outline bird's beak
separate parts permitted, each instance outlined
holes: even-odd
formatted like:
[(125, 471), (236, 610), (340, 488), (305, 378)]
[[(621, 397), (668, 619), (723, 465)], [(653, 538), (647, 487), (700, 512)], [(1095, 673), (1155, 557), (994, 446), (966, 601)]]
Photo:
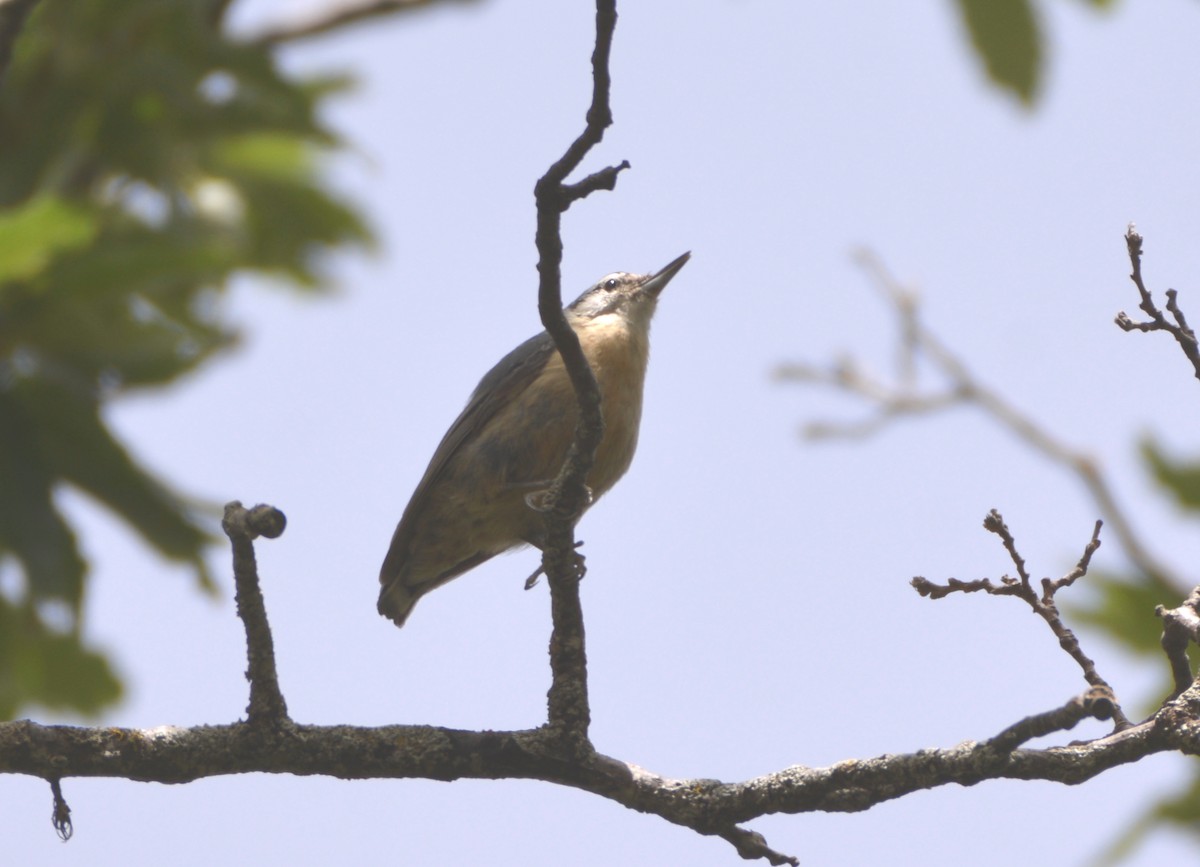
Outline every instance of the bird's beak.
[(647, 293), (657, 298), (666, 286), (680, 269), (686, 264), (690, 257), (690, 252), (686, 252), (648, 278), (639, 288), (640, 293)]

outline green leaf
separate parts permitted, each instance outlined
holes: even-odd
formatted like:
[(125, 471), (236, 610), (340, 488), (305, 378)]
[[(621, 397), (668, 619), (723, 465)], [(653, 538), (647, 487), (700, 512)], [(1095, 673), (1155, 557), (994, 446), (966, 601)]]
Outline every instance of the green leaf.
[(165, 557), (203, 567), (202, 550), (211, 539), (180, 499), (139, 467), (100, 419), (97, 405), (91, 397), (44, 378), (20, 382), (12, 392), (11, 411), (38, 437), (36, 447), (29, 460), (35, 463), (46, 478), (64, 480), (87, 492), (125, 520), (143, 539)]
[(1088, 586), (1095, 591), (1096, 597), (1092, 604), (1084, 606), (1072, 605), (1068, 609), (1074, 621), (1097, 629), (1135, 654), (1162, 657), (1160, 639), (1162, 630), (1160, 621), (1153, 614), (1157, 605), (1172, 607), (1179, 604), (1180, 599), (1164, 598), (1164, 590), (1132, 576), (1090, 570), (1087, 578)]
[(25, 572), (28, 595), (37, 600), (52, 598), (66, 602), (73, 612), (80, 607), (86, 565), (79, 551), (75, 536), (53, 502), (54, 477), (39, 456), (39, 430), (28, 421), (10, 392), (0, 391), (0, 554), (7, 553), (15, 557)]
[(92, 717), (121, 698), (122, 687), (109, 662), (100, 652), (83, 646), (78, 635), (73, 632), (59, 633), (48, 627), (30, 605), (14, 605), (0, 595), (0, 719), (12, 720), (20, 708), (32, 704), (59, 711), (75, 711)]
[(957, 0), (957, 5), (978, 57), (983, 61), (988, 76), (996, 85), (1013, 93), (1028, 107), (1034, 102), (1042, 76), (1042, 38), (1038, 20), (1029, 0)]
[(1190, 510), (1200, 510), (1200, 462), (1177, 462), (1167, 456), (1153, 440), (1147, 439), (1141, 443), (1141, 452), (1156, 480), (1172, 495), (1179, 505)]
[[(1162, 680), (1139, 704), (1137, 715), (1147, 715), (1153, 712), (1173, 688), (1161, 644), (1162, 623), (1153, 613), (1158, 605), (1174, 607), (1182, 601), (1187, 591), (1158, 584), (1138, 575), (1121, 575), (1090, 570), (1086, 580), (1093, 592), (1090, 604), (1080, 605), (1071, 603), (1063, 605), (1071, 623), (1091, 628), (1131, 653), (1148, 659), (1162, 675)], [(1200, 656), (1193, 644), (1187, 651), (1194, 670)], [(1121, 696), (1132, 716), (1136, 714), (1128, 707), (1131, 696)]]
[(0, 212), (0, 283), (32, 277), (44, 269), (56, 253), (81, 247), (90, 243), (95, 236), (98, 228), (96, 218), (84, 208), (70, 204), (52, 196), (43, 196)]
[(276, 134), (258, 134), (232, 137), (216, 144), (213, 150), (213, 162), (219, 169), (287, 182), (307, 179), (313, 163), (311, 148), (302, 140), (294, 135)]
[(1193, 768), (1190, 784), (1174, 793), (1154, 802), (1126, 827), (1119, 834), (1092, 863), (1096, 867), (1114, 867), (1126, 862), (1154, 831), (1165, 825), (1196, 837), (1198, 833), (1197, 820), (1200, 816), (1200, 772)]
[[(0, 340), (0, 553), (25, 573), (23, 605), (38, 613), (45, 604), (65, 604), (76, 616), (84, 610), (87, 564), (54, 497), (63, 485), (74, 485), (120, 517), (164, 558), (191, 563), (205, 585), (202, 549), (210, 538), (188, 502), (138, 463), (104, 422), (107, 402), (137, 387), (170, 385), (237, 341), (237, 324), (224, 320), (220, 297), (239, 274), (257, 272), (285, 278), (298, 290), (321, 285), (322, 254), (340, 246), (370, 242), (360, 216), (337, 196), (323, 173), (325, 157), (339, 142), (321, 120), (324, 101), (348, 84), (340, 78), (301, 79), (280, 68), (273, 48), (235, 38), (214, 22), (212, 0), (43, 0), (30, 15), (0, 91)], [(13, 632), (11, 644), (0, 643), (0, 680), (27, 648), (18, 646), (26, 632)], [(32, 652), (50, 652), (35, 630), (27, 635)]]

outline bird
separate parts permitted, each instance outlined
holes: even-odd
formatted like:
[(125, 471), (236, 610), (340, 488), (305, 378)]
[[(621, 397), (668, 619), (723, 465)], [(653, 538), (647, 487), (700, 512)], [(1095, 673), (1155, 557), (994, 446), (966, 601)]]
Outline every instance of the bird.
[[(579, 406), (568, 373), (550, 335), (544, 331), (514, 348), (482, 377), (466, 405), (442, 439), (398, 523), (380, 571), (379, 613), (403, 627), (419, 598), (499, 554), (525, 546), (544, 547), (544, 518), (535, 505), (537, 495), (549, 488), (561, 468), (574, 437)], [(593, 504), (623, 476), (631, 464), (638, 440), (644, 382), (649, 356), (649, 328), (661, 292), (691, 257), (689, 251), (653, 274), (609, 273), (563, 309), (565, 317), (577, 335), (599, 386), (605, 428), (587, 482)]]

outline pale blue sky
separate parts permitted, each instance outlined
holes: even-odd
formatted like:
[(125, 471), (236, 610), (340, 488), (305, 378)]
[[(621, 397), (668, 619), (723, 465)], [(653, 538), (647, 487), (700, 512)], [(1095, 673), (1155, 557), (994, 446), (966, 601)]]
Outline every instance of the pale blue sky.
[[(1065, 439), (1099, 456), (1156, 552), (1182, 571), (1200, 555), (1195, 533), (1153, 494), (1135, 457), (1134, 437), (1150, 430), (1181, 450), (1195, 448), (1200, 394), (1177, 347), (1161, 335), (1124, 335), (1111, 320), (1137, 304), (1121, 237), (1130, 219), (1147, 235), (1146, 278), (1200, 318), (1198, 8), (1185, 0), (1125, 4), (1100, 17), (1080, 3), (1044, 2), (1051, 54), (1042, 103), (1029, 113), (985, 85), (949, 3), (657, 2), (622, 3), (612, 62), (615, 124), (587, 168), (630, 160), (616, 190), (577, 204), (565, 218), (567, 298), (610, 270), (650, 271), (689, 249), (694, 258), (664, 294), (656, 319), (640, 449), (630, 474), (581, 524), (590, 570), (584, 586), (596, 747), (665, 775), (740, 779), (795, 764), (815, 765), (989, 737), (1023, 716), (1058, 706), (1085, 686), (1044, 625), (1014, 601), (962, 596), (931, 604), (908, 588), (910, 577), (997, 577), (1011, 566), (979, 522), (990, 507), (1002, 510), (1036, 576), (1062, 574), (1077, 558), (1098, 513), (1076, 482), (970, 410), (900, 424), (869, 442), (811, 445), (796, 436), (805, 420), (855, 417), (854, 404), (770, 380), (776, 363), (855, 352), (880, 368), (890, 363), (891, 320), (849, 253), (866, 244), (925, 299), (926, 320), (989, 382)], [(290, 518), (286, 535), (257, 549), (290, 712), (304, 722), (421, 723), (492, 729), (535, 726), (544, 718), (549, 620), (546, 588), (521, 592), (535, 553), (498, 558), (423, 600), (402, 632), (375, 614), (376, 574), (394, 525), (437, 442), (483, 371), (537, 328), (532, 183), (579, 131), (590, 90), (591, 3), (535, 0), (456, 7), (371, 24), (287, 51), (291, 68), (353, 71), (361, 87), (329, 113), (354, 148), (335, 165), (339, 184), (366, 208), (382, 241), (379, 255), (332, 262), (336, 296), (312, 301), (246, 284), (231, 295), (229, 316), (247, 325), (245, 347), (168, 394), (125, 400), (111, 416), (142, 457), (189, 493), (279, 505)], [(53, 837), (44, 782), (0, 778), (8, 864), (87, 865), (250, 863), (741, 864), (730, 846), (578, 792), (532, 782), (371, 782), (245, 777), (170, 788), (109, 780), (65, 780), (77, 834), (67, 846)], [(1185, 759), (1161, 756), (1077, 787), (996, 782), (919, 794), (862, 814), (774, 817), (749, 824), (806, 865), (1078, 863), (1101, 848), (1149, 796), (1184, 780)], [(211, 603), (82, 497), (65, 495), (95, 564), (88, 629), (118, 660), (131, 694), (104, 722), (138, 726), (227, 722), (244, 713), (242, 630), (233, 613), (225, 548), (212, 553), (225, 597)], [(1159, 677), (1090, 636), (1085, 645), (1133, 711)], [(240, 11), (242, 26), (294, 12), (283, 0), (255, 0)], [(1157, 838), (1132, 863), (1182, 854), (1174, 840)], [(1108, 536), (1094, 565), (1120, 570), (1124, 556)], [(1054, 742), (1102, 733), (1094, 722)]]

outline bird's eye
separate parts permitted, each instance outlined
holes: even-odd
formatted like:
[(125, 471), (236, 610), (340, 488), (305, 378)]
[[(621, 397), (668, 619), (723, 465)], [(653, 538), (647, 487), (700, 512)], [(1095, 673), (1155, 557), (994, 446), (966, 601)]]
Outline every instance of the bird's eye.
[(610, 278), (603, 283), (603, 288), (608, 291), (611, 291), (616, 289), (619, 283), (619, 281), (615, 278)]

